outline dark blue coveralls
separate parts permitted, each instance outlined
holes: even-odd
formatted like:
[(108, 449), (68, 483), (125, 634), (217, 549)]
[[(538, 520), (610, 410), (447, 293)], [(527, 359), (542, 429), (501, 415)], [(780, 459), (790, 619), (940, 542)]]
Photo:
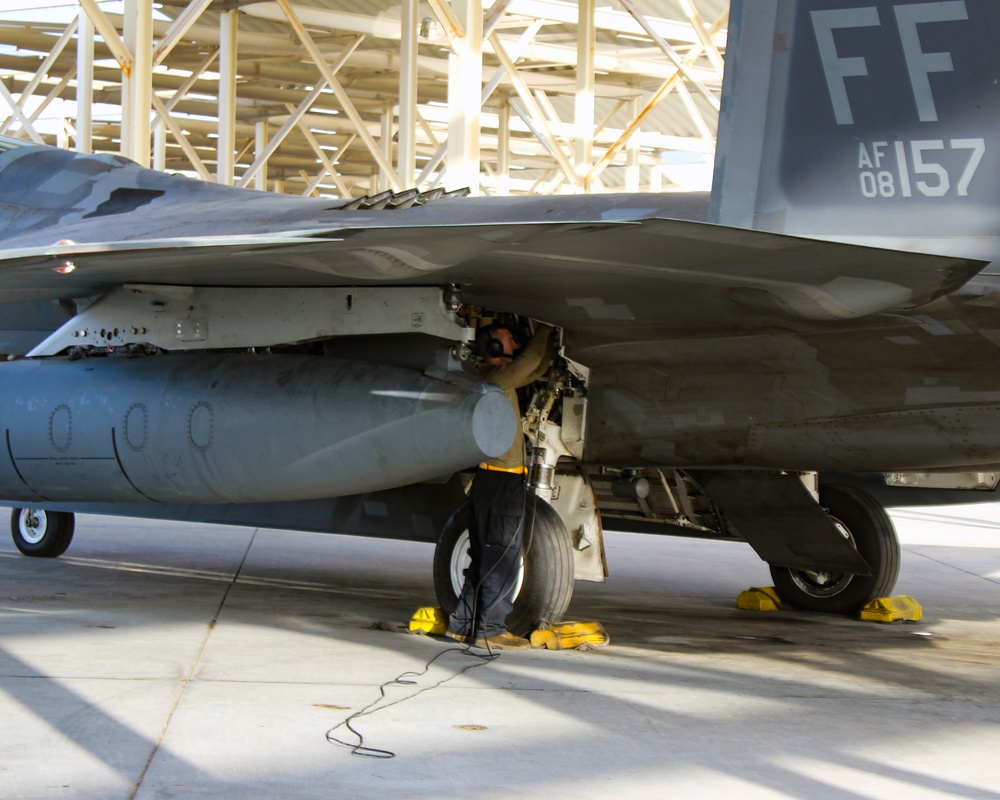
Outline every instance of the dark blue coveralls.
[(517, 415), (519, 430), (512, 447), (503, 456), (480, 464), (476, 471), (470, 492), (469, 531), (472, 562), (467, 572), (457, 607), (449, 618), (449, 632), (475, 638), (495, 636), (507, 632), (506, 619), (513, 607), (512, 591), (515, 586), (524, 533), (527, 484), (526, 448), (520, 429), (521, 416), (516, 390), (537, 380), (547, 372), (553, 356), (552, 339), (553, 328), (540, 326), (529, 344), (518, 357), (509, 363), (487, 368), (482, 376), (503, 388)]

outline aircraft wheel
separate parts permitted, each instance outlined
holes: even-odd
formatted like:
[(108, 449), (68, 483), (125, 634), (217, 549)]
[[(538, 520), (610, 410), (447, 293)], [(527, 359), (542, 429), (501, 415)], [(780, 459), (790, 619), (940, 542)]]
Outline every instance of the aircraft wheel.
[(771, 566), (770, 571), (778, 594), (782, 601), (802, 610), (851, 615), (858, 613), (863, 606), (875, 598), (889, 596), (895, 585), (900, 567), (900, 549), (893, 523), (881, 505), (867, 493), (854, 487), (843, 485), (834, 485), (820, 488), (820, 502), (843, 535), (852, 543), (873, 570), (871, 577), (833, 572), (798, 570)]
[[(517, 635), (526, 636), (539, 627), (540, 621), (558, 622), (568, 607), (573, 591), (573, 558), (569, 535), (556, 511), (544, 501), (534, 499), (528, 506), (534, 505), (535, 511), (527, 515), (524, 542), (529, 548), (523, 557), (514, 590), (515, 594), (513, 609), (507, 620), (508, 629)], [(444, 527), (434, 553), (434, 584), (439, 604), (446, 614), (452, 613), (456, 607), (470, 561), (468, 523), (468, 503), (463, 503), (452, 515)]]
[(12, 537), (16, 547), (22, 554), (33, 557), (56, 558), (64, 553), (72, 541), (75, 526), (74, 515), (68, 512), (53, 512), (31, 508), (16, 508), (12, 510), (11, 521)]

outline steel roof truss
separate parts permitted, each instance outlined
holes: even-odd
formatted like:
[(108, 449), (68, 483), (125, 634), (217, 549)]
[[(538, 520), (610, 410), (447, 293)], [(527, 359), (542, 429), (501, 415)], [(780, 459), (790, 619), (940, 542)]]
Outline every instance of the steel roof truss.
[[(290, 117), (270, 140), (265, 148), (245, 172), (236, 185), (244, 188), (258, 171), (274, 153), (290, 131), (294, 128), (298, 121), (313, 105), (327, 85), (327, 80), (324, 76), (316, 84), (310, 93), (297, 106)], [(347, 46), (329, 70), (335, 75), (364, 39), (365, 35), (357, 35)]]
[(403, 187), (395, 170), (382, 153), (378, 144), (368, 131), (360, 114), (343, 87), (336, 78), (334, 72), (327, 63), (321, 52), (294, 12), (288, 0), (276, 0), (284, 12), (297, 36), (307, 50), (315, 65), (320, 71), (354, 125), (371, 155), (396, 191), (401, 191)]
[(499, 38), (493, 33), (489, 37), (497, 55), (514, 85), (519, 97), (528, 110), (514, 108), (533, 132), (546, 146), (571, 184), (576, 185), (577, 179), (572, 165), (549, 129), (542, 111), (518, 70), (508, 56)]

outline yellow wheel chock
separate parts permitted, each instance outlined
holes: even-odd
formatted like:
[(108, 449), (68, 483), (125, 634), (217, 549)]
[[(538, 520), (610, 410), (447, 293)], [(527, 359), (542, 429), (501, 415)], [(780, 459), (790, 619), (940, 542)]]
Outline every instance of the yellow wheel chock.
[(585, 649), (606, 645), (610, 642), (610, 638), (601, 624), (595, 621), (587, 622), (563, 622), (533, 631), (530, 636), (531, 646), (537, 648), (544, 647), (550, 650)]
[(418, 608), (409, 622), (409, 630), (415, 632), (419, 631), (429, 635), (443, 636), (448, 630), (448, 618), (442, 609), (430, 607)]
[(872, 600), (861, 609), (860, 620), (883, 623), (906, 622), (915, 622), (922, 619), (922, 608), (919, 603), (909, 596), (895, 596)]
[[(922, 619), (922, 609), (919, 603), (909, 596), (892, 596), (872, 600), (860, 610), (859, 621), (886, 623), (901, 622), (915, 622)], [(737, 599), (737, 608), (744, 610), (759, 611), (776, 611), (782, 609), (781, 600), (773, 587), (755, 587), (742, 592)]]
[(781, 609), (781, 602), (774, 587), (755, 587), (742, 592), (737, 599), (737, 608), (744, 610), (757, 611), (776, 611)]

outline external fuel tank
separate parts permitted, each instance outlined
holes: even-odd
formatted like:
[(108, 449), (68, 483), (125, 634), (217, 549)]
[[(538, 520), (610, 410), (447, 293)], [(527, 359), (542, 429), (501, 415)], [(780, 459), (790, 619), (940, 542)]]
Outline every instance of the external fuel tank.
[(507, 451), (519, 426), (513, 408), (496, 385), (460, 378), (447, 383), (410, 369), (317, 356), (254, 354), (179, 354), (154, 356), (24, 360), (0, 364), (0, 427), (6, 437), (0, 459), (0, 499), (18, 502), (115, 502), (222, 503), (314, 499), (373, 491), (440, 477)]

